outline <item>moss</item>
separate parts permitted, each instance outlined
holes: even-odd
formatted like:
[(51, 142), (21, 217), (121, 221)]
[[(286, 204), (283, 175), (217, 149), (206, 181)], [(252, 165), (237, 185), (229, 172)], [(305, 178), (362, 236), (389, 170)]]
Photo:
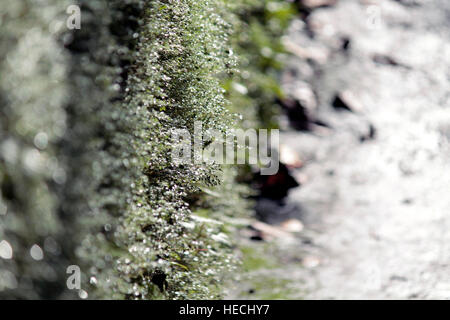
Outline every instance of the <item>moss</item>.
[(279, 110), (275, 103), (275, 97), (282, 97), (283, 93), (278, 83), (278, 78), (286, 53), (282, 44), (282, 36), (284, 32), (296, 11), (293, 4), (287, 1), (275, 0), (245, 0), (241, 1), (230, 1), (230, 9), (234, 14), (230, 19), (236, 31), (232, 39), (236, 54), (240, 57), (238, 69), (241, 71), (237, 73), (223, 84), (227, 91), (227, 96), (236, 110), (244, 115), (243, 127), (270, 128), (278, 128), (277, 118)]
[(225, 131), (231, 123), (231, 117), (227, 109), (227, 103), (217, 75), (226, 73), (235, 60), (230, 54), (228, 38), (230, 26), (219, 15), (221, 2), (195, 1), (153, 1), (144, 5), (143, 27), (139, 32), (137, 50), (134, 56), (133, 69), (127, 84), (125, 104), (135, 118), (135, 148), (139, 171), (132, 193), (131, 203), (124, 215), (116, 234), (120, 247), (125, 248), (128, 254), (115, 257), (118, 262), (117, 267), (122, 284), (113, 288), (117, 293), (130, 298), (152, 298), (156, 291), (155, 274), (163, 274), (168, 288), (160, 293), (161, 297), (173, 299), (217, 298), (220, 293), (218, 286), (226, 271), (233, 267), (233, 255), (230, 245), (215, 239), (221, 239), (222, 230), (215, 225), (194, 220), (191, 215), (191, 208), (187, 200), (204, 188), (211, 188), (219, 183), (220, 168), (216, 165), (196, 164), (175, 165), (168, 157), (172, 146), (171, 133), (173, 129), (186, 129), (193, 134), (193, 122), (202, 121), (204, 130), (213, 129)]
[(245, 299), (272, 300), (280, 300), (301, 299), (302, 293), (300, 288), (294, 288), (290, 287), (290, 280), (283, 278), (278, 278), (273, 276), (265, 275), (261, 275), (259, 276), (255, 276), (249, 280), (249, 284), (248, 285), (250, 289), (245, 293), (241, 294), (240, 298)]
[(264, 246), (241, 246), (240, 249), (242, 253), (242, 267), (245, 272), (249, 272), (258, 270), (263, 269), (273, 269), (278, 267), (279, 263), (277, 262), (275, 257), (269, 257), (266, 255), (264, 253), (271, 249), (267, 248), (271, 244), (267, 244)]
[[(146, 299), (200, 299), (221, 297), (221, 283), (237, 265), (229, 217), (248, 217), (251, 205), (246, 199), (251, 192), (247, 186), (236, 183), (237, 169), (211, 164), (175, 165), (169, 157), (172, 146), (171, 133), (175, 128), (186, 129), (192, 133), (194, 121), (202, 121), (204, 129), (226, 130), (233, 126), (256, 127), (273, 122), (271, 109), (274, 96), (281, 94), (275, 80), (278, 63), (277, 54), (283, 52), (277, 39), (290, 10), (280, 1), (164, 0), (78, 0), (82, 14), (82, 30), (65, 30), (66, 9), (72, 2), (58, 0), (19, 0), (9, 3), (0, 14), (0, 192), (0, 240), (13, 249), (13, 259), (0, 259), (0, 298), (73, 298), (79, 294), (66, 288), (66, 267), (79, 264), (83, 272), (82, 287), (91, 298)], [(42, 249), (44, 259), (37, 261), (30, 256), (30, 248), (35, 245)], [(236, 112), (245, 114), (247, 122), (237, 123)], [(199, 220), (195, 214), (209, 218)]]

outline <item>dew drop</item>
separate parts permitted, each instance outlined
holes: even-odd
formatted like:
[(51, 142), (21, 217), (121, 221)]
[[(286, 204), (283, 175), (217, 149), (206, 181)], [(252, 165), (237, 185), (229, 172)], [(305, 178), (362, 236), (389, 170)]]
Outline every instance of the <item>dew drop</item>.
[(82, 290), (79, 290), (78, 294), (81, 299), (87, 299), (88, 297), (88, 293), (84, 290), (80, 289)]
[(11, 259), (13, 255), (13, 250), (10, 244), (6, 240), (2, 240), (0, 243), (0, 257), (4, 259)]
[(55, 255), (59, 255), (61, 251), (61, 249), (59, 245), (53, 238), (49, 237), (45, 239), (44, 243), (44, 247), (45, 251), (50, 252), (50, 253)]
[(41, 157), (39, 151), (30, 149), (24, 152), (23, 160), (24, 164), (26, 170), (32, 173), (34, 173), (39, 172), (39, 171), (41, 167)]
[(37, 261), (39, 261), (43, 259), (44, 255), (43, 250), (36, 244), (35, 244), (31, 247), (30, 252), (30, 254), (33, 259)]
[(53, 173), (52, 177), (55, 182), (60, 185), (65, 183), (67, 176), (66, 178), (66, 173), (64, 169), (60, 168), (57, 168)]
[(17, 162), (18, 155), (19, 151), (19, 148), (17, 144), (11, 139), (10, 139), (6, 141), (0, 146), (0, 151), (2, 155), (3, 158), (8, 162), (13, 163)]
[(34, 141), (35, 146), (39, 149), (42, 150), (46, 149), (48, 145), (48, 137), (46, 133), (42, 132), (40, 132), (35, 136)]

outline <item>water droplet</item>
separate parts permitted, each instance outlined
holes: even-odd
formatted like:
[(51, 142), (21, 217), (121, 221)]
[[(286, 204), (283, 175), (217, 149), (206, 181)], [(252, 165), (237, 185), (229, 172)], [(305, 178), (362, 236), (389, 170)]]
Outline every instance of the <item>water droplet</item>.
[(38, 173), (41, 168), (41, 156), (39, 152), (39, 151), (31, 149), (30, 149), (24, 152), (23, 160), (24, 164), (26, 170), (32, 173)]
[(82, 290), (79, 290), (78, 294), (81, 299), (87, 299), (88, 297), (88, 293), (84, 290), (80, 289)]
[(37, 148), (43, 150), (47, 148), (48, 144), (48, 137), (46, 133), (42, 132), (41, 132), (37, 134), (34, 139), (34, 143)]
[(96, 278), (92, 276), (90, 279), (90, 284), (95, 285), (97, 285), (97, 279)]
[(267, 47), (263, 47), (261, 50), (261, 53), (264, 57), (269, 58), (272, 56), (273, 52), (271, 48)]
[(0, 147), (0, 153), (4, 159), (8, 162), (13, 163), (17, 162), (18, 155), (19, 151), (19, 148), (17, 144), (11, 139), (7, 139)]
[(10, 244), (6, 240), (2, 240), (0, 243), (0, 257), (4, 259), (11, 259), (13, 255), (13, 250)]
[(64, 169), (60, 168), (57, 168), (53, 173), (52, 177), (54, 181), (58, 184), (62, 184), (65, 183), (67, 176), (66, 178), (66, 173)]
[(53, 238), (49, 237), (45, 239), (44, 243), (44, 247), (45, 251), (52, 253), (50, 254), (59, 255), (61, 251), (61, 250), (58, 243), (53, 239)]
[(232, 85), (233, 89), (243, 95), (246, 95), (248, 93), (248, 89), (243, 85), (239, 83), (233, 82)]
[(35, 244), (31, 247), (30, 252), (30, 254), (33, 259), (39, 261), (43, 259), (44, 255), (43, 250), (36, 244)]

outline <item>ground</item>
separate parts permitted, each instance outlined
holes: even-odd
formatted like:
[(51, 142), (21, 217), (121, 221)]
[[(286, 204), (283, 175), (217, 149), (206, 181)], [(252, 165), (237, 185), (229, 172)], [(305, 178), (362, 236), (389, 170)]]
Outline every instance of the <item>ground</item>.
[[(293, 97), (303, 101), (310, 115), (327, 126), (314, 126), (310, 132), (296, 131), (285, 125), (280, 140), (299, 154), (304, 163), (304, 167), (293, 170), (293, 174), (302, 183), (301, 187), (291, 190), (284, 206), (287, 210), (274, 210), (273, 215), (278, 216), (288, 213), (304, 222), (306, 228), (293, 239), (278, 239), (268, 243), (248, 241), (247, 256), (252, 249), (255, 257), (263, 257), (262, 250), (274, 260), (258, 264), (259, 259), (253, 259), (229, 297), (238, 298), (347, 299), (378, 299), (450, 298), (450, 27), (450, 2), (443, 0), (402, 1), (386, 0), (372, 1), (340, 0), (335, 6), (315, 9), (306, 21), (299, 19), (293, 22), (285, 40), (288, 48), (297, 55), (290, 59), (281, 80), (286, 91)], [(337, 95), (343, 98), (345, 106), (333, 104)]]

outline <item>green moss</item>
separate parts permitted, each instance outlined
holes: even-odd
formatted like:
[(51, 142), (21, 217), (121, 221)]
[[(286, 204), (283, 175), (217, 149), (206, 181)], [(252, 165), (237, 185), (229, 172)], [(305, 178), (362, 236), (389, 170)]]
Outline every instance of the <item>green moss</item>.
[[(0, 298), (73, 298), (79, 294), (66, 288), (66, 266), (79, 265), (83, 273), (82, 288), (88, 292), (90, 298), (147, 299), (200, 299), (220, 297), (223, 280), (237, 264), (229, 218), (246, 217), (250, 214), (249, 187), (236, 183), (237, 168), (206, 164), (176, 165), (169, 158), (173, 144), (170, 133), (176, 128), (192, 131), (194, 121), (202, 121), (204, 129), (226, 130), (233, 126), (257, 127), (267, 123), (273, 126), (273, 98), (281, 93), (276, 83), (276, 71), (280, 66), (277, 55), (283, 52), (278, 40), (291, 9), (281, 1), (167, 0), (78, 0), (82, 13), (82, 30), (65, 30), (66, 9), (72, 2), (57, 0), (16, 0), (5, 6), (0, 15), (0, 239), (13, 248), (13, 259), (0, 259)], [(39, 261), (31, 259), (30, 249), (34, 244), (42, 248), (44, 258)], [(236, 112), (245, 114), (246, 122), (236, 123)], [(206, 217), (211, 220), (198, 219), (195, 214)]]
[(243, 293), (239, 298), (246, 299), (273, 300), (280, 300), (301, 299), (301, 288), (294, 288), (290, 287), (290, 281), (289, 279), (273, 277), (266, 275), (263, 276), (255, 276), (249, 280), (249, 285), (251, 292)]
[(239, 72), (225, 82), (224, 86), (227, 90), (227, 96), (236, 110), (243, 114), (245, 121), (241, 124), (245, 127), (270, 128), (277, 128), (277, 118), (279, 110), (275, 103), (275, 98), (284, 96), (278, 82), (279, 73), (282, 66), (283, 56), (286, 54), (281, 41), (282, 35), (295, 13), (294, 4), (280, 0), (244, 0), (242, 1), (230, 1), (230, 10), (235, 14), (230, 19), (236, 31), (232, 39), (236, 54), (240, 57), (238, 66)]
[(269, 257), (264, 253), (271, 249), (265, 248), (271, 244), (266, 244), (265, 246), (241, 246), (240, 249), (242, 253), (242, 267), (245, 272), (249, 272), (254, 271), (261, 269), (272, 269), (278, 267), (279, 263), (275, 259), (275, 257)]

